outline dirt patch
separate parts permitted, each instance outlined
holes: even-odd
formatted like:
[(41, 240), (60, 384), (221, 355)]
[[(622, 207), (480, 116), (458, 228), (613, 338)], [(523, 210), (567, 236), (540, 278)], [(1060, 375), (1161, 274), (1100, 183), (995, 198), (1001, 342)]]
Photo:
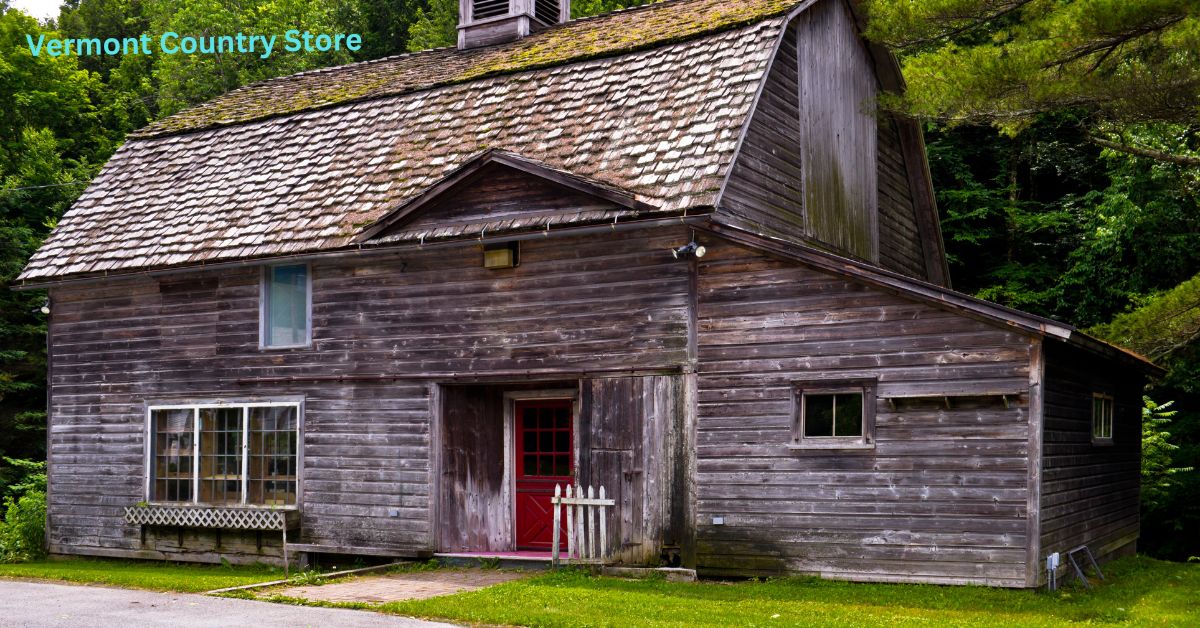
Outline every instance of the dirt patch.
[(381, 603), (406, 600), (423, 599), (471, 591), (527, 577), (529, 573), (495, 570), (461, 569), (457, 570), (441, 570), (366, 576), (317, 586), (293, 586), (264, 592), (269, 596), (278, 595), (288, 597), (333, 602)]

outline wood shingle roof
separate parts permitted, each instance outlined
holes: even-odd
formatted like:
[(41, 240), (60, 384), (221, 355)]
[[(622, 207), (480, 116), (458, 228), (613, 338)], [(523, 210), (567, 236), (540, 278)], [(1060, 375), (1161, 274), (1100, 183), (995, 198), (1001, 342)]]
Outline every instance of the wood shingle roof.
[(439, 50), (299, 74), (246, 87), (142, 129), (119, 150), (74, 205), (20, 276), (21, 283), (39, 283), (66, 278), (323, 251), (353, 246), (356, 234), (487, 150), (502, 149), (622, 190), (664, 215), (713, 206), (790, 9), (804, 4), (793, 0), (671, 0), (660, 4), (565, 24), (503, 46), (469, 51)]

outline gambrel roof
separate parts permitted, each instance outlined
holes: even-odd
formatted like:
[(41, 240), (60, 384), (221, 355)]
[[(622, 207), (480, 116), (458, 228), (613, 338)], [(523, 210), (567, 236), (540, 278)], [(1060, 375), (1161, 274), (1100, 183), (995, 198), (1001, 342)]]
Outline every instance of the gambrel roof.
[(489, 149), (503, 149), (628, 193), (647, 214), (672, 215), (713, 207), (789, 12), (807, 3), (790, 0), (671, 0), (645, 7), (567, 23), (505, 45), (475, 50), (437, 50), (305, 73), (248, 86), (152, 125), (131, 136), (67, 213), (18, 279), (23, 283), (332, 250), (352, 246), (360, 232)]

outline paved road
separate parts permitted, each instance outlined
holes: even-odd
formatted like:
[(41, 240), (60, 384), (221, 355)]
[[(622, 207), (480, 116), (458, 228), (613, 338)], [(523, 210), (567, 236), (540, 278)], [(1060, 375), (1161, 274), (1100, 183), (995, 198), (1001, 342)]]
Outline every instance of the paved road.
[(158, 626), (177, 628), (205, 627), (222, 628), (249, 626), (256, 628), (280, 627), (383, 628), (431, 628), (448, 625), (354, 610), (300, 607), (247, 600), (84, 586), (0, 580), (0, 627), (29, 627), (140, 628)]

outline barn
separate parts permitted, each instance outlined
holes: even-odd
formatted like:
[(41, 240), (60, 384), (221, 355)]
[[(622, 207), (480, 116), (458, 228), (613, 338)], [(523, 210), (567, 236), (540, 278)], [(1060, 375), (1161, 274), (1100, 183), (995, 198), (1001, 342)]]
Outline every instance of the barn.
[(572, 21), (568, 0), (462, 0), (458, 46), (303, 73), (251, 85), (152, 124), (129, 138), (75, 203), (19, 277), (20, 288), (49, 291), (48, 545), (53, 554), (209, 562), (278, 562), (325, 555), (386, 557), (491, 556), (539, 562), (555, 549), (553, 489), (573, 484), (606, 489), (604, 562), (629, 565), (682, 565), (714, 577), (805, 573), (840, 579), (1031, 587), (1043, 582), (1046, 556), (1084, 545), (1102, 559), (1135, 552), (1139, 529), (1140, 394), (1155, 366), (1068, 326), (952, 291), (920, 125), (874, 108), (879, 93), (904, 89), (895, 59), (861, 37), (861, 7), (845, 0), (674, 0)]

